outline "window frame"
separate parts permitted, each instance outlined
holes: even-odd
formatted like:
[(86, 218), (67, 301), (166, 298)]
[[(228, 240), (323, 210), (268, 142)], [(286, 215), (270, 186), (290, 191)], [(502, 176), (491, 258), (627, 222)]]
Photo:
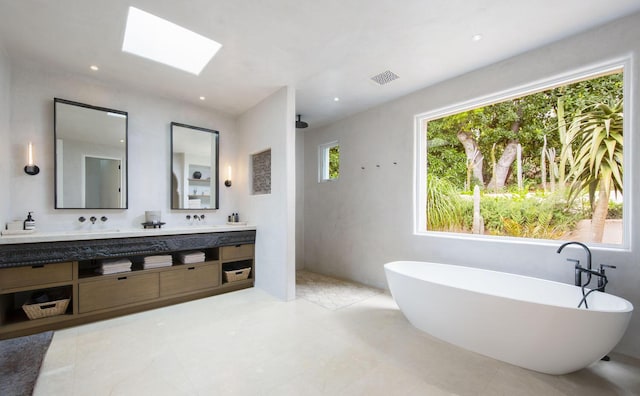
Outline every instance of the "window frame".
[(623, 190), (627, 197), (623, 202), (623, 238), (621, 244), (594, 243), (594, 245), (610, 248), (614, 250), (631, 251), (632, 232), (631, 228), (633, 216), (631, 204), (633, 200), (633, 187), (632, 182), (634, 173), (631, 160), (633, 133), (632, 126), (634, 103), (632, 80), (633, 72), (633, 58), (632, 54), (587, 66), (564, 73), (490, 94), (459, 102), (414, 115), (414, 190), (413, 235), (432, 236), (466, 239), (476, 239), (498, 241), (506, 241), (547, 245), (551, 242), (559, 242), (550, 240), (519, 237), (480, 235), (440, 231), (430, 231), (426, 229), (426, 199), (427, 153), (426, 123), (432, 120), (477, 108), (524, 96), (581, 80), (592, 78), (615, 70), (622, 69), (623, 77), (623, 95), (625, 109), (631, 109), (625, 111), (623, 124), (624, 132), (624, 146), (629, 148), (624, 151), (623, 156), (625, 165), (625, 173), (623, 181)]
[[(329, 156), (331, 148), (340, 146), (339, 141), (335, 140), (330, 142), (325, 143), (318, 146), (318, 182), (321, 183), (328, 182), (332, 182), (338, 180), (340, 176), (334, 178), (330, 178), (329, 172), (330, 168), (330, 158)], [(338, 164), (338, 170), (340, 170), (340, 161)]]

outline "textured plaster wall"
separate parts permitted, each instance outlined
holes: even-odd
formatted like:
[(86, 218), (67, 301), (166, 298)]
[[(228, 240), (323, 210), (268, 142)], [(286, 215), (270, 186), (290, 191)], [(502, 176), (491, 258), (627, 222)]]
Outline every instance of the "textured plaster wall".
[[(637, 59), (640, 49), (640, 13), (590, 31), (455, 78), (342, 120), (324, 128), (308, 130), (305, 134), (304, 264), (307, 269), (350, 279), (382, 288), (387, 288), (383, 268), (384, 263), (394, 260), (423, 260), (478, 267), (526, 275), (573, 284), (573, 267), (555, 252), (559, 243), (543, 242), (534, 243), (492, 238), (477, 239), (453, 237), (414, 235), (414, 115), (517, 87), (613, 59), (632, 55), (632, 70), (625, 70), (632, 78), (632, 89), (627, 94), (625, 117), (631, 118), (630, 142), (631, 160), (625, 167), (629, 191), (625, 198), (632, 199), (628, 216), (631, 220), (631, 250), (593, 248), (594, 262), (617, 265), (618, 269), (611, 271), (608, 291), (630, 300), (636, 307), (640, 307), (640, 262), (637, 257), (640, 246), (640, 223), (636, 219), (640, 211), (640, 183), (636, 183), (640, 166), (639, 110), (640, 106)], [(341, 151), (341, 174), (339, 180), (329, 183), (317, 183), (317, 146), (334, 140), (339, 140)], [(640, 314), (635, 312), (626, 335), (616, 349), (621, 352), (640, 358)], [(582, 258), (582, 251), (573, 251), (572, 255)]]
[(8, 187), (10, 178), (10, 147), (9, 143), (10, 135), (10, 61), (0, 40), (0, 187), (0, 218), (0, 226), (4, 226), (9, 216), (10, 194)]
[[(257, 286), (285, 300), (295, 298), (295, 166), (294, 91), (290, 88), (283, 88), (239, 118), (208, 109), (111, 84), (105, 84), (91, 77), (45, 68), (36, 63), (18, 59), (8, 59), (0, 50), (0, 166), (0, 218), (2, 226), (6, 221), (25, 218), (27, 211), (33, 211), (38, 230), (51, 231), (98, 228), (140, 228), (146, 210), (160, 210), (167, 227), (190, 225), (184, 217), (194, 211), (170, 209), (171, 152), (170, 143), (170, 122), (177, 122), (220, 131), (220, 210), (207, 210), (205, 224), (224, 224), (231, 212), (239, 212), (242, 220), (258, 225), (258, 238), (256, 248)], [(127, 210), (54, 210), (54, 158), (53, 101), (54, 97), (125, 111), (129, 113), (128, 126), (129, 203)], [(271, 147), (275, 156), (272, 161), (272, 193), (252, 196), (248, 187), (249, 155)], [(28, 176), (22, 171), (26, 160), (26, 148), (29, 141), (33, 141), (36, 161), (41, 170), (38, 176)], [(108, 223), (92, 225), (78, 222), (78, 216), (107, 215)], [(227, 166), (233, 167), (233, 187), (226, 188), (224, 184)]]
[[(286, 301), (295, 298), (295, 130), (294, 126), (295, 92), (291, 87), (283, 87), (239, 117), (238, 124), (239, 135), (238, 148), (238, 179), (234, 189), (241, 191), (241, 218), (247, 218), (257, 226), (256, 253), (256, 285), (277, 297)], [(271, 150), (271, 186), (269, 194), (252, 194), (251, 166), (252, 155)]]
[(305, 159), (304, 152), (304, 130), (297, 130), (296, 133), (296, 185), (296, 223), (295, 227), (296, 243), (296, 269), (304, 269), (304, 192), (305, 188), (304, 179), (305, 174), (304, 173)]
[[(2, 150), (10, 155), (0, 155), (0, 160), (9, 164), (1, 167), (0, 176), (8, 171), (9, 179), (0, 197), (8, 192), (10, 201), (0, 199), (0, 214), (6, 212), (9, 220), (25, 218), (27, 211), (33, 211), (39, 230), (67, 230), (90, 226), (77, 222), (78, 216), (105, 215), (109, 218), (105, 228), (140, 228), (146, 210), (162, 210), (162, 219), (169, 226), (183, 226), (188, 224), (185, 218), (187, 210), (170, 210), (170, 171), (171, 167), (170, 140), (170, 123), (173, 121), (220, 131), (220, 166), (222, 170), (235, 159), (236, 121), (232, 116), (123, 87), (107, 85), (89, 77), (44, 68), (28, 61), (12, 60), (10, 98), (11, 120), (8, 134), (3, 128), (2, 133), (9, 138), (3, 140)], [(53, 97), (127, 111), (129, 115), (128, 126), (129, 171), (128, 175), (129, 195), (129, 210), (54, 210), (54, 158)], [(221, 176), (220, 199), (220, 210), (207, 212), (207, 224), (225, 223), (227, 214), (237, 210), (237, 190), (224, 188)], [(26, 144), (33, 141), (36, 161), (41, 173), (36, 176), (28, 176), (22, 171), (26, 160)], [(4, 106), (0, 107), (0, 127), (2, 122)]]

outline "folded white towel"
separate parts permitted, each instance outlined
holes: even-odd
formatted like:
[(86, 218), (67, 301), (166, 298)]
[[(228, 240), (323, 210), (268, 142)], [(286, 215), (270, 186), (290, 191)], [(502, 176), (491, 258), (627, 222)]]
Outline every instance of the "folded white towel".
[(170, 255), (158, 255), (154, 256), (148, 256), (144, 257), (144, 263), (157, 263), (172, 262), (172, 256)]
[(120, 258), (116, 259), (104, 259), (100, 261), (100, 265), (103, 267), (110, 266), (124, 266), (128, 265), (130, 266), (132, 264), (130, 260), (126, 258)]
[(99, 266), (102, 268), (130, 268), (132, 264), (130, 263), (121, 263), (119, 264), (103, 264)]
[(179, 259), (180, 262), (184, 264), (190, 264), (204, 262), (205, 260), (205, 258), (203, 257), (201, 258), (183, 258)]
[(96, 272), (104, 275), (111, 274), (126, 272), (130, 272), (132, 268), (114, 268), (108, 267), (106, 268), (98, 268), (97, 267)]
[(201, 251), (190, 251), (188, 252), (182, 252), (178, 254), (178, 259), (181, 263), (186, 264), (197, 263), (206, 261), (205, 260), (205, 253)]
[(143, 263), (143, 269), (151, 269), (155, 268), (168, 267), (172, 266), (172, 262), (168, 261), (170, 262), (149, 263)]

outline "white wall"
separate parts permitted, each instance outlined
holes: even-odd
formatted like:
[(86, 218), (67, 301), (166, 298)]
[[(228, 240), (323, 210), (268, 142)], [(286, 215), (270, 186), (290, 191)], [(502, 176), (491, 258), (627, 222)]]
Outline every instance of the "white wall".
[(296, 213), (296, 222), (295, 229), (296, 243), (295, 247), (296, 251), (296, 269), (304, 269), (304, 204), (305, 200), (304, 199), (304, 168), (305, 164), (304, 147), (304, 132), (301, 130), (296, 132), (295, 136), (296, 140), (295, 144), (296, 146)]
[[(10, 177), (0, 195), (0, 220), (6, 211), (8, 218), (1, 221), (25, 219), (27, 211), (33, 211), (38, 230), (64, 230), (89, 227), (88, 221), (81, 225), (76, 219), (81, 215), (85, 217), (106, 215), (109, 219), (106, 225), (97, 225), (93, 227), (115, 227), (140, 228), (146, 210), (162, 210), (162, 219), (169, 226), (186, 225), (187, 210), (170, 211), (170, 123), (174, 121), (220, 131), (220, 169), (235, 157), (236, 121), (234, 117), (174, 100), (166, 99), (124, 87), (108, 85), (89, 77), (47, 69), (31, 62), (13, 59), (11, 67), (11, 121), (9, 131), (2, 128), (8, 106), (3, 105), (3, 97), (0, 90), (0, 126), (3, 152), (10, 151), (11, 155), (0, 155), (0, 160), (10, 165), (0, 167), (0, 183), (6, 168)], [(54, 162), (53, 101), (56, 97), (129, 112), (128, 134), (129, 164), (128, 172), (129, 198), (128, 210), (54, 210)], [(220, 211), (207, 211), (206, 222), (211, 224), (224, 223), (228, 214), (237, 207), (238, 191), (223, 186), (220, 191)], [(35, 176), (25, 175), (23, 168), (26, 162), (26, 148), (29, 141), (33, 141), (35, 161), (40, 168), (40, 174)], [(5, 68), (0, 55), (0, 76), (4, 88)], [(10, 205), (7, 200), (5, 191), (9, 193)]]
[(9, 142), (10, 136), (10, 63), (7, 55), (1, 42), (0, 43), (0, 187), (0, 218), (0, 228), (3, 228), (8, 219), (9, 214), (10, 196), (10, 190), (4, 187), (9, 185), (10, 175), (10, 146)]
[[(232, 188), (241, 191), (240, 217), (257, 225), (256, 252), (256, 285), (283, 300), (295, 299), (295, 113), (295, 92), (290, 86), (281, 89), (242, 115), (237, 122), (239, 132), (237, 174), (239, 175)], [(271, 148), (271, 194), (251, 195), (250, 159), (251, 155)]]
[[(636, 63), (640, 47), (640, 13), (602, 27), (422, 90), (387, 104), (369, 110), (320, 129), (311, 130), (305, 133), (305, 203), (304, 208), (305, 268), (315, 271), (350, 279), (374, 286), (387, 288), (382, 264), (394, 260), (425, 260), (486, 268), (544, 278), (573, 284), (573, 266), (555, 253), (558, 243), (522, 243), (493, 239), (478, 240), (435, 236), (417, 236), (413, 234), (414, 142), (414, 115), (519, 86), (632, 53), (635, 65), (625, 73), (632, 73), (633, 88), (627, 97), (625, 115), (632, 118), (631, 147), (624, 147), (635, 154), (631, 164), (625, 164), (626, 169), (640, 170), (639, 108), (640, 102), (638, 83), (640, 75)], [(594, 264), (606, 263), (619, 266), (610, 272), (608, 292), (627, 298), (640, 310), (640, 262), (637, 258), (640, 247), (640, 222), (632, 221), (631, 251), (594, 248)], [(317, 145), (339, 139), (341, 152), (341, 179), (331, 183), (317, 183)], [(640, 313), (636, 312), (627, 333), (616, 350), (640, 358)], [(629, 217), (640, 215), (640, 183), (629, 183), (634, 199)], [(576, 251), (575, 255), (581, 258), (583, 253)]]
[[(39, 230), (67, 230), (92, 227), (87, 221), (83, 225), (77, 221), (79, 216), (89, 217), (106, 215), (109, 219), (106, 225), (97, 224), (92, 228), (140, 228), (146, 210), (162, 210), (162, 219), (169, 226), (188, 225), (185, 216), (190, 210), (170, 210), (171, 180), (170, 125), (172, 121), (220, 131), (220, 210), (207, 212), (206, 224), (223, 224), (231, 212), (239, 212), (243, 220), (258, 226), (256, 249), (256, 285), (285, 300), (295, 298), (295, 96), (293, 88), (283, 88), (237, 119), (229, 115), (127, 88), (103, 83), (93, 78), (46, 69), (32, 62), (12, 59), (10, 74), (6, 57), (0, 51), (0, 129), (2, 145), (0, 180), (6, 179), (0, 197), (0, 221), (23, 220), (28, 211), (33, 211)], [(54, 210), (54, 162), (53, 97), (121, 110), (128, 111), (129, 187), (129, 204), (127, 210)], [(267, 149), (272, 148), (272, 194), (251, 196), (248, 184), (249, 155)], [(26, 148), (29, 141), (34, 142), (35, 160), (41, 171), (39, 175), (29, 176), (22, 171), (26, 161)], [(223, 187), (228, 164), (233, 166), (233, 187)]]

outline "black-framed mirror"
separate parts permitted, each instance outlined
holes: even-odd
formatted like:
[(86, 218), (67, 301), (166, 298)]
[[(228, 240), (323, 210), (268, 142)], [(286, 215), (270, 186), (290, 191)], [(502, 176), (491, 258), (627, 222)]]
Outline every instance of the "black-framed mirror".
[(218, 188), (219, 174), (219, 131), (173, 122), (171, 122), (171, 209), (203, 210), (212, 209), (218, 209), (219, 192)]
[(124, 111), (100, 107), (58, 98), (54, 98), (55, 205), (55, 209), (126, 209), (128, 205), (128, 113)]

